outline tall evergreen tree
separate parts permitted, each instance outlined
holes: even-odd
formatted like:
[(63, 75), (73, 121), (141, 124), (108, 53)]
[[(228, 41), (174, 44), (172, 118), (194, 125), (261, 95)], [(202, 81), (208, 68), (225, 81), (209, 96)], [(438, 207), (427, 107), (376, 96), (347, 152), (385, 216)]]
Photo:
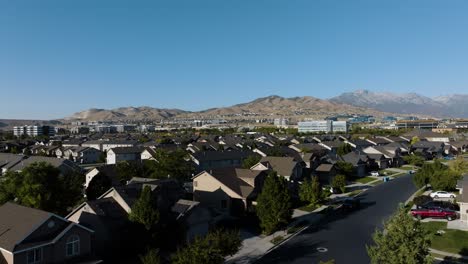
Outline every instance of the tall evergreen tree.
[(318, 177), (313, 177), (312, 180), (306, 179), (300, 187), (299, 191), (299, 195), (301, 200), (310, 204), (315, 204), (313, 205), (320, 203), (322, 198), (322, 189), (319, 182)]
[(410, 215), (401, 207), (398, 212), (387, 222), (384, 225), (384, 231), (377, 230), (373, 236), (373, 239), (376, 245), (367, 246), (367, 250), (373, 264), (379, 264), (383, 263), (390, 264), (428, 264), (432, 263), (432, 259), (429, 254), (430, 241), (428, 234), (419, 221), (414, 221)]
[(256, 211), (259, 218), (261, 227), (266, 234), (270, 234), (287, 224), (290, 220), (292, 215), (292, 204), (286, 180), (282, 177), (278, 177), (276, 172), (272, 172), (266, 177), (262, 192), (258, 195)]
[(129, 219), (134, 222), (142, 224), (148, 231), (152, 228), (158, 223), (159, 219), (159, 213), (156, 207), (156, 202), (152, 195), (151, 189), (149, 186), (145, 186), (140, 195), (137, 201), (135, 202), (129, 215)]

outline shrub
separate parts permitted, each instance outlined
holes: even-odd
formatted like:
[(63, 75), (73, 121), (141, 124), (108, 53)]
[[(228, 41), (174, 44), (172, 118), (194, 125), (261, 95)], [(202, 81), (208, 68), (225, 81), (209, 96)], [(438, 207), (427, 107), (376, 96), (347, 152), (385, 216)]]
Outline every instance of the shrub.
[(418, 196), (413, 199), (413, 203), (418, 206), (420, 206), (430, 201), (432, 201), (432, 198), (430, 196), (424, 195), (420, 195), (422, 196)]

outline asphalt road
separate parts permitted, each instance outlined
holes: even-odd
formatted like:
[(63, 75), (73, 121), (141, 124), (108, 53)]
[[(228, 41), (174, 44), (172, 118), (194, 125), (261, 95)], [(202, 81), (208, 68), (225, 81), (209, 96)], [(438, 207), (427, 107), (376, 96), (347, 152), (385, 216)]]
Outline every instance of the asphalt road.
[[(314, 227), (310, 227), (281, 246), (263, 257), (256, 263), (283, 263), (294, 264), (301, 263), (313, 264), (334, 259), (336, 264), (365, 264), (370, 262), (366, 249), (366, 244), (372, 244), (372, 235), (376, 228), (381, 228), (383, 221), (393, 214), (400, 203), (403, 203), (417, 190), (413, 184), (411, 175), (405, 175), (387, 183), (383, 183), (367, 191), (360, 196), (361, 205), (360, 209), (352, 213), (335, 216)], [(324, 248), (327, 252), (319, 252), (318, 248)]]

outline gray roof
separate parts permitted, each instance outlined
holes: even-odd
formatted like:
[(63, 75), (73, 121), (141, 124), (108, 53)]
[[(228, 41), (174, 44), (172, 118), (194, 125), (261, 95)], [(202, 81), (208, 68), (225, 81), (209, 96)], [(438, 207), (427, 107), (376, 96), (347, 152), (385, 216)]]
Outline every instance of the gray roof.
[(142, 153), (144, 150), (144, 148), (138, 147), (115, 147), (117, 148), (112, 148), (111, 151), (112, 151), (116, 154), (135, 154)]
[(3, 206), (0, 207), (0, 247), (8, 251), (13, 252), (17, 244), (24, 239), (34, 230), (52, 216), (52, 214), (47, 212), (22, 206), (7, 201)]

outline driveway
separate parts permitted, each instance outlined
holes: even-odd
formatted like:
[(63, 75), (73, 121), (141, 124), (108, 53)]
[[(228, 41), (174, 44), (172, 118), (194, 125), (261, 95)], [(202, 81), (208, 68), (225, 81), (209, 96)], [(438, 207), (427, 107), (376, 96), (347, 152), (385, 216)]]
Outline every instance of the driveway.
[(381, 228), (383, 221), (393, 214), (400, 203), (403, 203), (417, 190), (413, 184), (411, 175), (405, 175), (386, 183), (378, 185), (365, 192), (359, 198), (361, 201), (361, 209), (355, 212), (345, 215), (337, 215), (332, 218), (325, 220), (322, 224), (309, 228), (299, 235), (291, 239), (280, 247), (261, 258), (257, 263), (286, 263), (291, 264), (295, 263), (314, 264), (319, 263), (320, 260), (326, 261), (331, 259), (335, 260), (337, 264), (346, 263), (356, 263), (361, 264), (370, 262), (365, 245), (372, 243), (372, 234), (376, 228)]

